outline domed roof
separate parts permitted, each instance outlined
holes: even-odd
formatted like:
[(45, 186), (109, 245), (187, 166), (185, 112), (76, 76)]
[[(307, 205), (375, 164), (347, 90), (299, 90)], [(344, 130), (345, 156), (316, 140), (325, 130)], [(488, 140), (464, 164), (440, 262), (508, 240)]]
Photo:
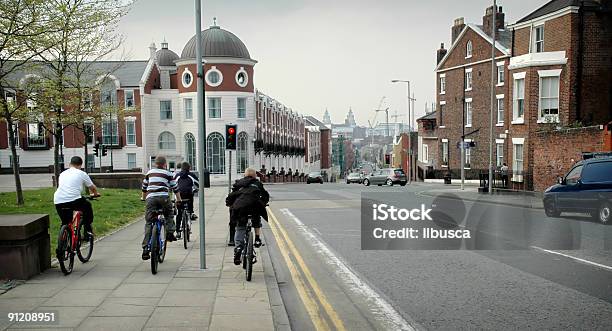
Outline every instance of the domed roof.
[(178, 59), (179, 59), (179, 57), (176, 53), (171, 50), (168, 49), (168, 43), (164, 41), (164, 42), (161, 43), (161, 49), (156, 52), (156, 56), (157, 62), (159, 66), (175, 66), (175, 65), (174, 61)]
[[(201, 37), (204, 57), (227, 57), (247, 59), (251, 59), (248, 49), (242, 41), (234, 34), (215, 25), (213, 25), (208, 29), (204, 30)], [(196, 38), (194, 35), (187, 43), (183, 49), (181, 56), (182, 59), (191, 58), (196, 58)]]

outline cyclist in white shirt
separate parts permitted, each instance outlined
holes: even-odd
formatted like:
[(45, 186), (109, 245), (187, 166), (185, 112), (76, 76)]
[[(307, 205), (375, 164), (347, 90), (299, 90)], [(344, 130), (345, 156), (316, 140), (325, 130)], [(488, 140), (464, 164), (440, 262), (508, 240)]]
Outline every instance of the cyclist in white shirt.
[(92, 226), (93, 218), (93, 212), (91, 204), (82, 195), (83, 186), (87, 187), (92, 196), (99, 196), (98, 192), (90, 177), (81, 169), (83, 162), (82, 158), (78, 156), (72, 156), (70, 163), (69, 168), (61, 173), (58, 180), (58, 186), (54, 196), (54, 203), (58, 214), (63, 224), (68, 224), (71, 220), (73, 216), (73, 211), (77, 210), (82, 212), (82, 221), (88, 235), (93, 234)]

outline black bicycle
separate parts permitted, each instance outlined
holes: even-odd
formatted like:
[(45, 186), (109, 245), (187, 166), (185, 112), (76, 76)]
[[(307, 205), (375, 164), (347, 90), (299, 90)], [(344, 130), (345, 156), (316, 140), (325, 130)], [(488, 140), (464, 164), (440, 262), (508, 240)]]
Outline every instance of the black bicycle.
[(163, 213), (163, 209), (159, 209), (155, 211), (156, 217), (156, 221), (150, 223), (151, 228), (151, 235), (150, 239), (148, 243), (148, 247), (151, 253), (151, 270), (152, 274), (156, 274), (158, 270), (158, 263), (163, 263), (165, 256), (167, 248), (166, 233), (166, 225), (165, 218)]
[(187, 249), (188, 242), (190, 242), (190, 237), (192, 225), (192, 220), (190, 215), (187, 210), (187, 203), (188, 202), (184, 201), (180, 203), (179, 211), (177, 214), (177, 226), (181, 229), (183, 240), (184, 248)]
[(252, 221), (254, 216), (250, 215), (247, 218), (245, 234), (243, 241), (242, 258), (243, 269), (245, 269), (246, 275), (246, 280), (251, 281), (252, 277), (252, 273), (253, 265), (256, 261), (256, 258), (254, 250), (254, 245), (252, 231)]

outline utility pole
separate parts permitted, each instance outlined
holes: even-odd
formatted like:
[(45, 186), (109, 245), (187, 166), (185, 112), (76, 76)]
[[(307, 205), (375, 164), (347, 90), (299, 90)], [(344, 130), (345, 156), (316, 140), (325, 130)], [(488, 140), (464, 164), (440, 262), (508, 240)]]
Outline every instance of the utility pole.
[(491, 96), (490, 100), (491, 104), (490, 113), (490, 122), (489, 128), (490, 132), (489, 151), (489, 165), (488, 184), (488, 188), (489, 194), (492, 194), (493, 171), (494, 167), (493, 162), (493, 128), (494, 112), (495, 94), (496, 66), (495, 59), (495, 55), (496, 25), (496, 19), (497, 11), (496, 0), (493, 0), (493, 5), (492, 12), (493, 10), (492, 27), (492, 35), (491, 58)]
[(399, 83), (399, 82), (407, 84), (407, 90), (408, 112), (408, 151), (409, 169), (408, 180), (408, 184), (411, 184), (412, 180), (413, 167), (412, 156), (413, 153), (412, 148), (412, 141), (411, 137), (412, 133), (412, 127), (411, 102), (415, 99), (412, 97), (411, 99), (410, 84), (410, 80), (392, 80), (391, 83)]
[[(204, 101), (204, 95), (205, 91), (203, 81), (203, 66), (201, 34), (201, 0), (195, 0), (196, 46), (197, 85), (198, 130), (199, 142), (197, 145), (200, 181), (205, 182), (206, 178), (205, 148), (206, 136), (205, 122)], [(201, 191), (198, 195), (199, 215), (200, 269), (206, 269), (205, 231), (205, 193), (204, 184)]]

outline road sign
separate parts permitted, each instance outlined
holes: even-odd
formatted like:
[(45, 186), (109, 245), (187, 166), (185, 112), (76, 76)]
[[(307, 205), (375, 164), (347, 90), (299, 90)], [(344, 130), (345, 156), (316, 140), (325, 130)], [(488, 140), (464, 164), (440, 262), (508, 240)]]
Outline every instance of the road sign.
[[(471, 142), (465, 141), (464, 142), (464, 149), (468, 149), (476, 147), (476, 143), (472, 141)], [(461, 149), (461, 142), (457, 142), (456, 147), (457, 145), (457, 149)]]

